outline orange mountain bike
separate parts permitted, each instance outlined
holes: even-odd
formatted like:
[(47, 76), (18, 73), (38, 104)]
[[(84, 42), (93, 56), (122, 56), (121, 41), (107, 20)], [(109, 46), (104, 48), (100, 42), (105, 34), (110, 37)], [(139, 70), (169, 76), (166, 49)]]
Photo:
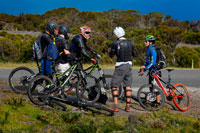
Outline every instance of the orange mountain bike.
[[(171, 78), (170, 77), (170, 72), (174, 70), (175, 69), (166, 69), (168, 72), (168, 82), (165, 82), (159, 75), (159, 71), (152, 71), (149, 73), (147, 74), (151, 74), (152, 77), (154, 77), (152, 84), (143, 85), (143, 86), (139, 88), (137, 95), (138, 101), (143, 108), (151, 111), (158, 110), (164, 106), (165, 100), (172, 101), (175, 105), (180, 111), (187, 111), (190, 107), (191, 101), (189, 92), (185, 85), (181, 83), (176, 83), (175, 85), (171, 85), (170, 82)], [(165, 84), (165, 87), (162, 85)]]

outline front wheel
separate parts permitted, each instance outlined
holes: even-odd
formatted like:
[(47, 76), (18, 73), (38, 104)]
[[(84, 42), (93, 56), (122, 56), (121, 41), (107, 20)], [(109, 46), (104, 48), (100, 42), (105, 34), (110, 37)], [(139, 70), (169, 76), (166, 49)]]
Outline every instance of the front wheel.
[(190, 95), (187, 88), (186, 87), (186, 86), (180, 83), (176, 83), (178, 84), (175, 84), (173, 90), (172, 88), (173, 101), (176, 107), (181, 111), (187, 111), (190, 107), (191, 102)]
[(76, 89), (77, 97), (78, 97), (80, 101), (88, 103), (92, 103), (96, 102), (99, 98), (100, 97), (101, 89), (100, 85), (97, 79), (94, 77), (90, 75), (85, 75), (84, 78), (80, 78), (77, 85)]
[(137, 95), (137, 98), (140, 105), (145, 109), (151, 111), (156, 111), (160, 109), (164, 106), (165, 100), (165, 96), (162, 90), (160, 90), (157, 86), (150, 84), (146, 84), (148, 85), (143, 85), (143, 86), (139, 88)]
[(53, 86), (53, 83), (51, 79), (46, 76), (40, 75), (32, 79), (30, 83), (29, 82), (28, 92), (28, 96), (31, 102), (37, 105), (42, 106), (48, 103), (48, 96), (50, 95), (51, 91), (55, 86)]
[(28, 85), (30, 81), (34, 77), (35, 73), (30, 69), (26, 67), (17, 67), (19, 68), (14, 68), (16, 69), (12, 70), (9, 76), (9, 85), (10, 87), (15, 93), (26, 94), (27, 92)]

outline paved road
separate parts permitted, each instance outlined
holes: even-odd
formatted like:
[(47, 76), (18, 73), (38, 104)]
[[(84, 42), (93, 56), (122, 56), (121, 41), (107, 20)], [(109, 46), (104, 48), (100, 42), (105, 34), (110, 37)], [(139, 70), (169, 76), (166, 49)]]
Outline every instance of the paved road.
[[(172, 83), (175, 83), (180, 82), (184, 84), (189, 88), (190, 87), (196, 89), (200, 89), (200, 70), (176, 70), (172, 72), (171, 73)], [(133, 73), (133, 87), (137, 87), (137, 88), (142, 85), (148, 82), (148, 78), (145, 76), (138, 76), (138, 70), (134, 70)], [(12, 69), (0, 69), (0, 81), (8, 81), (8, 77)], [(167, 77), (168, 75), (166, 70), (162, 70), (162, 76), (164, 80), (167, 80)], [(111, 69), (105, 69), (104, 72), (106, 74), (113, 74), (113, 70)], [(97, 71), (95, 71), (95, 75), (98, 75)], [(37, 70), (33, 70), (36, 72), (37, 72)]]

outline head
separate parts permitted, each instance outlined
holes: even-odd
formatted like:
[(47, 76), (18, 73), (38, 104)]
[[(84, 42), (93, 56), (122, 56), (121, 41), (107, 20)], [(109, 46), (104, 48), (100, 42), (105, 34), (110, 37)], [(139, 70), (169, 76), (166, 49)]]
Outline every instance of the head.
[(65, 39), (69, 39), (69, 36), (68, 36), (70, 32), (70, 30), (68, 26), (66, 25), (61, 25), (60, 27), (59, 25), (58, 34), (60, 34), (64, 35)]
[(155, 37), (152, 35), (148, 35), (143, 39), (145, 39), (145, 43), (144, 41), (146, 47), (150, 46), (151, 44), (155, 43)]
[(88, 40), (90, 38), (89, 33), (90, 35), (91, 31), (90, 27), (86, 26), (81, 26), (80, 29), (80, 33), (84, 38)]
[(46, 27), (46, 29), (51, 35), (56, 36), (58, 32), (57, 25), (56, 23), (52, 22), (47, 22)]
[(125, 36), (125, 32), (123, 28), (118, 26), (117, 28), (116, 26), (113, 32), (114, 34), (117, 38), (124, 37)]

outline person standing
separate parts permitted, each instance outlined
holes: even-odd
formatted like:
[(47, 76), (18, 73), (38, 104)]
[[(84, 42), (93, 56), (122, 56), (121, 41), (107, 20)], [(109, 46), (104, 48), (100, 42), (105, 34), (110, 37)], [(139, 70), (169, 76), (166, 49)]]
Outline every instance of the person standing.
[[(85, 56), (86, 58), (90, 60), (94, 63), (96, 63), (96, 60), (92, 58), (91, 57), (88, 52), (90, 51), (90, 53), (94, 54), (99, 58), (100, 58), (102, 57), (89, 46), (88, 45), (87, 41), (89, 40), (91, 31), (90, 27), (86, 26), (81, 26), (80, 29), (80, 34), (76, 35), (72, 40), (71, 53), (77, 58), (82, 60), (81, 55)], [(82, 63), (81, 66), (78, 67), (82, 69)]]
[(111, 49), (109, 55), (112, 59), (115, 55), (117, 56), (117, 60), (115, 66), (115, 68), (112, 80), (111, 81), (112, 93), (114, 101), (114, 103), (112, 107), (109, 108), (116, 112), (120, 111), (119, 110), (118, 105), (118, 92), (117, 87), (118, 89), (120, 85), (122, 82), (125, 88), (126, 104), (125, 111), (129, 112), (130, 111), (131, 93), (132, 92), (131, 88), (133, 76), (132, 75), (132, 56), (135, 56), (136, 54), (136, 46), (133, 40), (126, 39), (125, 36), (125, 32), (123, 28), (118, 26), (113, 30), (114, 34), (117, 38), (117, 40), (112, 42)]
[(41, 47), (43, 56), (41, 60), (41, 73), (42, 75), (46, 75), (50, 77), (51, 77), (52, 73), (52, 61), (49, 61), (47, 58), (46, 52), (47, 50), (48, 45), (50, 44), (57, 35), (58, 31), (57, 26), (57, 24), (53, 22), (47, 22), (46, 26), (46, 30), (41, 36)]
[(70, 59), (70, 49), (69, 42), (68, 42), (70, 30), (68, 26), (66, 25), (62, 25), (60, 26), (59, 27), (58, 32), (58, 36), (55, 41), (56, 45), (57, 48), (59, 53), (60, 53), (60, 55), (57, 61), (59, 63), (56, 66), (57, 73), (58, 72), (63, 73), (68, 69), (70, 68), (70, 63), (69, 65)]
[[(159, 68), (156, 68), (157, 57), (157, 53), (155, 48), (154, 47), (155, 41), (155, 37), (152, 35), (147, 35), (145, 38), (144, 45), (145, 43), (145, 47), (147, 47), (146, 61), (145, 61), (144, 65), (143, 65), (140, 67), (141, 71), (139, 75), (139, 76), (143, 76), (145, 72), (145, 71), (149, 71), (149, 84), (152, 84), (153, 79), (154, 79), (151, 74), (151, 72), (156, 70)], [(160, 94), (158, 95), (156, 95), (157, 101), (158, 106), (160, 103), (160, 96), (161, 98)], [(159, 75), (161, 76), (161, 71), (159, 71)], [(151, 88), (150, 88), (151, 90), (153, 89)]]

